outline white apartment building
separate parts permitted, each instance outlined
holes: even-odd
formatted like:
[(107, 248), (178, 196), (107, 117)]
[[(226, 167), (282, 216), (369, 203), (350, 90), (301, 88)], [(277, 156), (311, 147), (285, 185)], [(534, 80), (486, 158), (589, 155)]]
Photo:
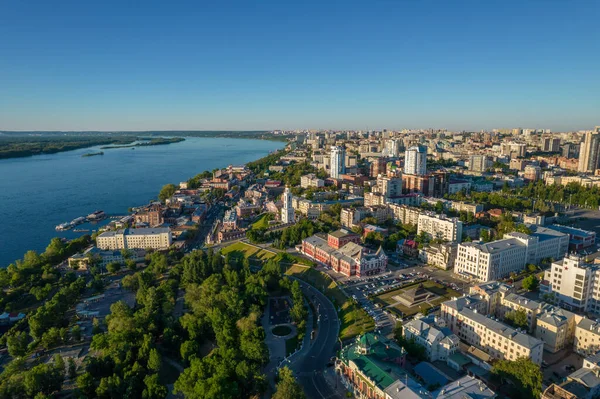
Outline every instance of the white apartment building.
[(544, 278), (540, 288), (542, 293), (552, 295), (557, 304), (569, 310), (593, 313), (600, 316), (600, 265), (585, 263), (584, 258), (574, 255), (571, 255), (559, 261), (552, 263), (550, 269), (545, 271)]
[(540, 226), (530, 225), (529, 227), (532, 231), (531, 235), (518, 232), (506, 233), (503, 238), (513, 238), (518, 239), (527, 245), (527, 253), (526, 264), (538, 264), (542, 259), (551, 258), (556, 260), (562, 258), (567, 254), (569, 245), (569, 238), (568, 234), (552, 229)]
[(351, 228), (359, 224), (361, 220), (367, 217), (371, 217), (376, 218), (377, 224), (381, 224), (388, 220), (393, 218), (392, 210), (388, 207), (379, 205), (380, 206), (374, 206), (350, 208), (342, 208), (340, 218), (340, 222), (344, 227)]
[(454, 272), (468, 278), (484, 282), (503, 278), (510, 275), (510, 273), (520, 271), (525, 267), (526, 253), (526, 245), (519, 240), (514, 238), (493, 241), (489, 243), (478, 243), (472, 242), (459, 244), (454, 270)]
[[(574, 340), (575, 326), (583, 317), (553, 305), (528, 299), (513, 292), (513, 287), (504, 283), (494, 281), (472, 286), (470, 292), (471, 296), (449, 301), (442, 304), (442, 314), (452, 314), (456, 316), (465, 306), (482, 313), (504, 319), (509, 311), (523, 311), (527, 316), (529, 330), (535, 337), (544, 342), (544, 349), (553, 353), (573, 345)], [(483, 310), (480, 301), (487, 302), (487, 309)], [(476, 298), (482, 298), (479, 302)]]
[(458, 350), (460, 341), (459, 338), (446, 327), (445, 320), (437, 316), (430, 315), (416, 318), (403, 325), (403, 335), (406, 339), (410, 339), (414, 338), (416, 342), (425, 347), (427, 355), (427, 359), (432, 362), (437, 360), (446, 361), (450, 355), (454, 354)]
[(338, 179), (340, 174), (345, 174), (345, 148), (341, 146), (331, 146), (330, 167), (330, 176), (333, 178)]
[(377, 184), (378, 192), (386, 198), (395, 197), (402, 195), (402, 179), (397, 177), (378, 176), (377, 180)]
[(528, 264), (538, 264), (543, 258), (551, 258), (558, 259), (563, 257), (568, 249), (568, 235), (538, 226), (532, 235), (515, 232), (505, 234), (505, 238), (488, 243), (463, 243), (459, 245), (455, 266), (455, 273), (483, 282), (507, 277), (513, 272), (518, 273)]
[(479, 172), (485, 172), (487, 168), (489, 168), (492, 164), (491, 160), (485, 155), (471, 155), (469, 159), (469, 170)]
[(323, 179), (318, 178), (315, 173), (310, 173), (312, 174), (305, 175), (301, 177), (301, 187), (303, 188), (316, 187), (314, 188), (324, 187), (325, 183)]
[(414, 146), (409, 148), (405, 151), (404, 170), (405, 174), (422, 176), (426, 175), (427, 148), (423, 146)]
[(388, 204), (388, 205), (392, 211), (394, 220), (396, 222), (400, 222), (403, 224), (407, 224), (418, 225), (419, 216), (422, 211), (421, 209), (405, 205), (393, 204)]
[(96, 237), (97, 247), (103, 250), (115, 250), (128, 248), (131, 249), (144, 249), (149, 248), (159, 250), (168, 249), (172, 243), (171, 233), (169, 228), (141, 228), (135, 229), (131, 228), (105, 232)]
[(491, 356), (498, 359), (513, 360), (523, 357), (529, 358), (536, 364), (541, 365), (544, 345), (543, 341), (514, 329), (494, 318), (488, 317), (465, 306), (460, 312), (455, 315), (441, 313), (448, 323), (448, 324), (454, 326), (453, 332), (462, 340), (469, 344), (481, 349)]
[(449, 270), (453, 268), (455, 262), (457, 251), (457, 243), (442, 243), (440, 244), (431, 244), (427, 246), (419, 251), (419, 259), (426, 264), (435, 266), (444, 270)]
[(574, 348), (573, 346), (574, 351), (584, 356), (588, 356), (597, 353), (600, 349), (600, 324), (598, 321), (594, 321), (587, 318), (582, 318), (577, 324), (575, 329)]
[(445, 214), (439, 215), (432, 212), (423, 212), (418, 216), (417, 234), (421, 234), (421, 232), (425, 232), (434, 239), (442, 239), (451, 242), (461, 242), (462, 236), (463, 223), (457, 218), (448, 218)]

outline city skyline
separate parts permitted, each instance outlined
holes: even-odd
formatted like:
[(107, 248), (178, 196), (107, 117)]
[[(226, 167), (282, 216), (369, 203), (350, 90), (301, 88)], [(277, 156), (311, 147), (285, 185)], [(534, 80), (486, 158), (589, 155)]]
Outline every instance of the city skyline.
[(556, 131), (586, 130), (598, 125), (600, 79), (597, 74), (599, 33), (595, 26), (600, 10), (597, 2), (579, 2), (577, 7), (567, 3), (531, 2), (480, 3), (467, 1), (430, 7), (426, 2), (394, 3), (345, 3), (343, 8), (333, 3), (264, 3), (251, 5), (236, 1), (222, 5), (180, 4), (177, 8), (164, 4), (145, 3), (143, 10), (111, 1), (92, 5), (75, 2), (57, 4), (12, 2), (3, 5), (0, 39), (4, 62), (0, 63), (0, 130), (85, 131), (334, 129), (370, 130), (427, 127), (472, 131), (509, 127), (547, 128)]

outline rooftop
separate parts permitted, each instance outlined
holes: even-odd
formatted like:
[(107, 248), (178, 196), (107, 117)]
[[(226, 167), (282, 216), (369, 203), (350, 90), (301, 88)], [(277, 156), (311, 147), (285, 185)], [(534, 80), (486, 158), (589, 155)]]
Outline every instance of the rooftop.
[(492, 254), (502, 252), (506, 250), (522, 247), (526, 247), (522, 242), (515, 238), (509, 238), (507, 239), (502, 239), (487, 243), (468, 242), (459, 244), (465, 247), (473, 247), (483, 252)]
[(485, 384), (481, 381), (471, 376), (465, 376), (457, 380), (452, 382), (432, 393), (432, 397), (438, 399), (463, 399), (467, 398), (472, 399), (476, 399), (495, 398), (497, 394), (493, 391)]
[(542, 306), (541, 303), (534, 300), (529, 299), (523, 296), (514, 293), (510, 293), (506, 295), (504, 300), (518, 305), (521, 307), (531, 310), (535, 310), (540, 308)]

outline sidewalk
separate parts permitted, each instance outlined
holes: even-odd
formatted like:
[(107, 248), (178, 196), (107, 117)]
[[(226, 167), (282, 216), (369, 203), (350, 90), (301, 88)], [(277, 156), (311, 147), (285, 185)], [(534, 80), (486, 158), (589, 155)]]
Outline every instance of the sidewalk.
[(336, 393), (345, 398), (348, 391), (347, 390), (342, 383), (341, 379), (339, 377), (336, 373), (334, 367), (329, 367), (323, 371), (323, 375), (327, 384), (333, 389)]

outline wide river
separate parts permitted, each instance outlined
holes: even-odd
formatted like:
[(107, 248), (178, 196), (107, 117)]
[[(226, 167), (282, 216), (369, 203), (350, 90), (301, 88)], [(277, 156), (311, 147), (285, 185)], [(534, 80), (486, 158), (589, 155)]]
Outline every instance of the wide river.
[[(47, 155), (0, 160), (0, 266), (5, 267), (31, 249), (42, 252), (54, 236), (73, 238), (86, 233), (56, 232), (54, 226), (89, 214), (96, 210), (104, 210), (107, 215), (126, 215), (129, 207), (143, 205), (156, 198), (162, 186), (168, 183), (178, 184), (203, 171), (234, 164), (243, 164), (262, 157), (273, 151), (283, 147), (285, 143), (272, 141), (222, 138), (187, 138), (182, 142), (173, 144), (132, 148), (105, 149), (103, 156), (81, 157), (86, 153), (100, 151), (99, 147), (95, 147)], [(80, 229), (95, 229), (99, 226), (84, 224), (76, 227)]]

